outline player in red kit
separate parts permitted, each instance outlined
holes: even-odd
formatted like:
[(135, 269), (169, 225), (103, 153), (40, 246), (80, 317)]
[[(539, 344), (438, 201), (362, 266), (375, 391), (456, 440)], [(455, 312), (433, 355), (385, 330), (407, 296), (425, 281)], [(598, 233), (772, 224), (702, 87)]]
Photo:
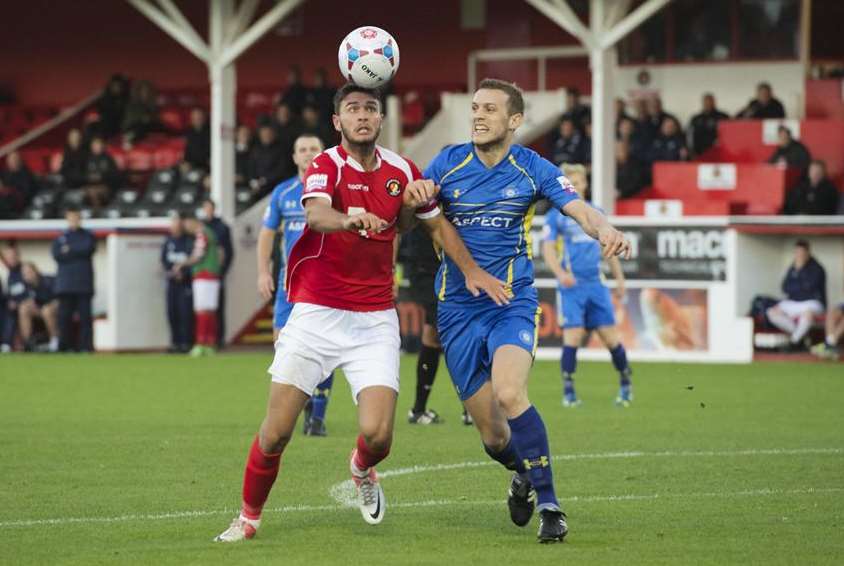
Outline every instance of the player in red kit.
[(358, 407), (359, 433), (350, 461), (350, 472), (357, 488), (359, 508), (366, 523), (379, 524), (385, 515), (386, 500), (374, 468), (390, 451), (399, 381), (399, 324), (393, 300), (393, 244), (398, 228), (409, 227), (417, 217), (467, 278), (465, 283), (473, 294), (486, 293), (497, 302), (506, 301), (505, 284), (478, 267), (450, 223), (444, 219), (434, 200), (439, 189), (430, 181), (423, 181), (415, 164), (376, 144), (383, 117), (378, 91), (347, 83), (334, 98), (334, 126), (341, 134), (341, 145), (328, 149), (316, 157), (305, 175), (302, 200), (308, 225), (290, 253), (286, 276), (288, 298), (295, 306), (275, 345), (275, 357), (269, 369), (272, 379), (266, 416), (249, 451), (243, 485), (243, 501), (240, 514), (216, 540), (230, 543), (255, 536), (262, 510), (277, 475), (281, 456), (293, 434), (296, 420), (317, 384), (338, 367), (343, 369)]

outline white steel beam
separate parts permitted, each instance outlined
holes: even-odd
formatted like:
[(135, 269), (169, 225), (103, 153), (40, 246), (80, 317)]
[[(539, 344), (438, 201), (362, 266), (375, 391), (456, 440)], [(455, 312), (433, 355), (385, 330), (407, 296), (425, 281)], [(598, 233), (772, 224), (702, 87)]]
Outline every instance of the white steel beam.
[(612, 47), (619, 41), (636, 28), (668, 4), (672, 0), (648, 0), (641, 5), (608, 31), (600, 38), (599, 43), (601, 48), (606, 49)]
[(170, 17), (170, 19), (184, 30), (184, 32), (191, 36), (196, 43), (200, 45), (207, 45), (205, 41), (197, 32), (193, 26), (174, 3), (173, 0), (158, 0), (159, 4)]
[(231, 63), (250, 47), (268, 31), (302, 3), (304, 0), (281, 0), (278, 4), (265, 14), (246, 31), (230, 44), (226, 46), (222, 53), (220, 64), (225, 66)]
[(591, 33), (566, 2), (565, 0), (527, 0), (525, 1), (554, 22), (566, 31), (581, 41), (586, 47), (592, 49), (595, 45), (595, 40)]
[(159, 27), (172, 38), (201, 60), (207, 63), (209, 58), (209, 48), (203, 43), (197, 43), (194, 37), (155, 7), (147, 0), (126, 0), (135, 8)]
[(610, 29), (620, 21), (626, 15), (629, 10), (632, 0), (614, 0), (605, 12), (604, 29)]
[(239, 7), (235, 18), (232, 22), (230, 28), (227, 33), (226, 42), (230, 44), (242, 33), (246, 30), (254, 18), (257, 8), (261, 0), (242, 0)]
[(236, 120), (236, 75), (233, 60), (228, 63), (222, 63), (222, 55), (225, 44), (226, 31), (234, 15), (234, 0), (209, 0), (209, 38), (211, 46), (211, 58), (208, 65), (211, 87), (211, 156), (211, 197), (215, 202), (220, 215), (226, 222), (232, 222), (235, 217), (235, 179), (234, 162), (235, 158), (234, 135)]

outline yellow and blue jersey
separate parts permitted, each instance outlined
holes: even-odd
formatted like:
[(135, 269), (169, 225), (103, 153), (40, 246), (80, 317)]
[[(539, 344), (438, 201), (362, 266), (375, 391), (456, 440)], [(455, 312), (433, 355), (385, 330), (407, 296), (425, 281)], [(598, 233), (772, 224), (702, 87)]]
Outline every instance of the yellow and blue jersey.
[[(584, 232), (580, 225), (573, 219), (552, 208), (546, 215), (543, 236), (543, 240), (558, 243), (562, 242), (563, 247), (560, 259), (562, 267), (573, 274), (577, 282), (597, 282), (601, 280), (601, 272), (600, 267), (602, 259), (600, 246), (599, 242)], [(600, 208), (588, 203), (592, 207), (600, 211)]]
[[(507, 157), (493, 167), (488, 167), (477, 157), (472, 142), (445, 148), (430, 164), (422, 176), (435, 182), (441, 187), (439, 198), (445, 216), (455, 227), (476, 262), (494, 276), (506, 282), (516, 298), (524, 288), (531, 288), (534, 280), (532, 240), (530, 232), (536, 201), (547, 198), (558, 211), (578, 197), (571, 184), (556, 167), (533, 151), (520, 145), (513, 145)], [(445, 256), (437, 276), (435, 289), (439, 299), (447, 304), (463, 304), (490, 300), (484, 295), (475, 299), (466, 289), (464, 276), (450, 258)]]
[(273, 191), (262, 222), (263, 226), (274, 231), (282, 229), (282, 242), (283, 260), (285, 264), (293, 246), (302, 234), (306, 223), (304, 209), (300, 201), (303, 189), (301, 180), (296, 176), (280, 183)]

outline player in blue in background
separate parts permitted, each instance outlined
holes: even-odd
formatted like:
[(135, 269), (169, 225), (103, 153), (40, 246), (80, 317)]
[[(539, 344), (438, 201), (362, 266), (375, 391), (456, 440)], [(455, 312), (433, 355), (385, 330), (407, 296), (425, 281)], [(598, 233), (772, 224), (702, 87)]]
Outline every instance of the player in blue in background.
[[(281, 328), (285, 325), (294, 305), (287, 302), (286, 291), (283, 287), (285, 279), (284, 272), (290, 251), (303, 232), (306, 223), (304, 210), (300, 201), (302, 194), (302, 178), (313, 160), (324, 149), (318, 136), (302, 134), (295, 141), (293, 151), (293, 159), (298, 169), (298, 175), (279, 184), (273, 190), (258, 238), (258, 291), (265, 300), (270, 300), (278, 282), (274, 306), (273, 339), (275, 341)], [(305, 409), (304, 422), (304, 435), (326, 436), (325, 417), (328, 400), (333, 382), (333, 373), (319, 384)], [(282, 262), (278, 274), (272, 274), (270, 266), (274, 239), (280, 228), (282, 233)]]
[[(574, 407), (580, 403), (575, 392), (573, 376), (575, 372), (577, 349), (582, 344), (587, 331), (595, 330), (610, 352), (613, 364), (620, 375), (620, 389), (615, 403), (627, 407), (632, 400), (631, 372), (624, 347), (619, 341), (610, 290), (602, 283), (600, 265), (602, 260), (600, 245), (585, 233), (577, 223), (556, 210), (550, 210), (545, 218), (544, 235), (542, 247), (543, 258), (558, 280), (557, 305), (560, 325), (563, 329), (564, 346), (561, 361), (561, 366), (564, 385), (563, 406)], [(581, 165), (564, 166), (565, 175), (569, 178), (579, 195), (584, 199), (588, 185), (585, 168)], [(614, 292), (621, 301), (625, 295), (625, 280), (618, 257), (611, 257), (608, 261), (617, 285)], [(558, 247), (562, 243), (562, 253), (558, 253)]]
[(423, 177), (440, 188), (439, 198), (446, 218), (452, 222), (477, 264), (504, 284), (503, 296), (481, 295), (448, 257), (443, 260), (435, 286), (439, 301), (438, 327), (447, 365), (458, 394), (473, 418), (488, 455), (514, 472), (507, 501), (512, 521), (522, 527), (530, 521), (535, 507), (540, 511), (539, 542), (561, 542), (567, 533), (566, 518), (555, 495), (547, 433), (541, 417), (528, 398), (527, 382), (536, 347), (540, 311), (533, 273), (530, 227), (536, 201), (548, 198), (555, 207), (576, 220), (591, 237), (598, 239), (605, 256), (629, 255), (629, 244), (602, 214), (579, 199), (568, 181), (555, 166), (528, 148), (512, 144), (515, 132), (522, 122), (525, 108), (521, 92), (514, 84), (489, 78), (481, 82), (472, 101), (472, 143), (447, 147), (433, 160)]

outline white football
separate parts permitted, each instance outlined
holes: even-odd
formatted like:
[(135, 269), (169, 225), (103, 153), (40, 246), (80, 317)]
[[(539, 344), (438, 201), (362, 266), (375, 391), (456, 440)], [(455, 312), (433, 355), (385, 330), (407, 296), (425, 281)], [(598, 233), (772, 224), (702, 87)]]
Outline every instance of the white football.
[(363, 87), (372, 88), (378, 87), (390, 81), (395, 75), (399, 66), (399, 46), (393, 37), (385, 30), (372, 26), (365, 26), (356, 29), (347, 35), (342, 41), (339, 47), (338, 58), (339, 67), (343, 77), (348, 80)]

